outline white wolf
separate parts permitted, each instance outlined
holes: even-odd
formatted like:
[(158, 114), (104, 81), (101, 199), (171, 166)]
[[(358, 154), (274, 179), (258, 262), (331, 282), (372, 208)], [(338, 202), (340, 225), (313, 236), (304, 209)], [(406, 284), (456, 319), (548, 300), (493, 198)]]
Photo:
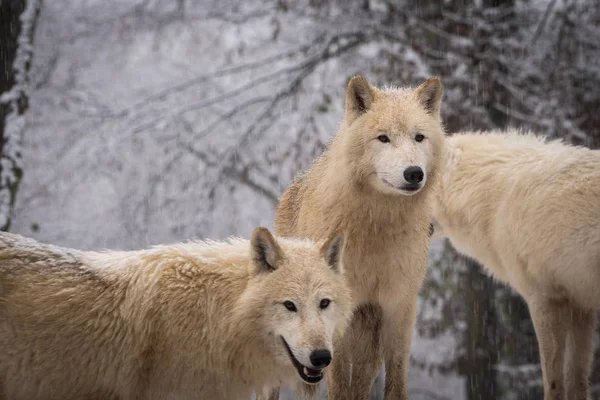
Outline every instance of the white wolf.
[(386, 370), (386, 398), (408, 399), (407, 379), (417, 299), (426, 273), (432, 195), (436, 188), (445, 141), (440, 116), (440, 109), (443, 89), (440, 79), (432, 78), (415, 88), (375, 88), (359, 75), (351, 79), (346, 90), (345, 114), (339, 130), (323, 154), (319, 156), (310, 170), (297, 176), (281, 197), (277, 210), (275, 226), (278, 235), (323, 239), (335, 231), (345, 232), (346, 241), (344, 263), (354, 302), (357, 306), (348, 330), (335, 346), (337, 355), (328, 377), (329, 400), (368, 399), (372, 384), (383, 362)]
[(84, 252), (45, 245), (13, 234), (0, 233), (0, 399), (62, 399), (249, 399), (252, 392), (283, 383), (298, 381), (316, 383), (322, 379), (324, 369), (332, 359), (332, 340), (334, 333), (343, 330), (351, 311), (350, 295), (343, 276), (341, 258), (342, 236), (333, 236), (319, 246), (307, 240), (274, 238), (266, 228), (256, 228), (250, 240), (232, 239), (228, 242), (194, 242), (155, 247), (148, 250), (121, 252)]
[(588, 377), (593, 356), (594, 312), (600, 309), (600, 152), (568, 145), (557, 141), (546, 143), (542, 137), (513, 130), (502, 132), (456, 134), (448, 138), (449, 144), (441, 187), (437, 194), (433, 213), (436, 236), (447, 235), (457, 250), (478, 260), (497, 278), (508, 283), (523, 296), (529, 307), (539, 344), (546, 400), (586, 400), (588, 396)]

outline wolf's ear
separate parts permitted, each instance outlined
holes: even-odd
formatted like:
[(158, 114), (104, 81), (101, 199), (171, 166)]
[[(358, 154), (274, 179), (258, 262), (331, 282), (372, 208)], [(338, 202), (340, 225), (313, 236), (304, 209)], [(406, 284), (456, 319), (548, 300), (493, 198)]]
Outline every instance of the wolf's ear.
[(374, 90), (365, 79), (360, 75), (355, 76), (349, 81), (346, 94), (345, 105), (345, 114), (346, 120), (349, 124), (368, 110), (371, 106), (374, 100)]
[(414, 90), (419, 101), (428, 113), (439, 118), (440, 114), (440, 108), (443, 92), (443, 87), (441, 81), (438, 77), (430, 78)]
[(250, 243), (251, 243), (251, 251), (252, 261), (260, 272), (271, 272), (277, 269), (277, 265), (282, 257), (282, 251), (269, 230), (263, 227), (258, 227), (253, 232)]
[(331, 236), (324, 244), (321, 249), (321, 253), (324, 258), (331, 269), (337, 272), (342, 272), (342, 257), (343, 253), (344, 239), (342, 234), (337, 234)]

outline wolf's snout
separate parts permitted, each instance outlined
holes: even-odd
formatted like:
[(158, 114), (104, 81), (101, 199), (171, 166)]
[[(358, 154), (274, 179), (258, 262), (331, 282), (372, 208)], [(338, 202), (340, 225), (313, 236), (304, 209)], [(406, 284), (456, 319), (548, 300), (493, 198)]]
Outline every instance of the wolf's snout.
[(328, 350), (314, 350), (310, 355), (310, 360), (313, 366), (317, 368), (323, 368), (327, 367), (330, 363), (332, 359), (331, 352)]
[(416, 184), (422, 182), (424, 177), (424, 173), (421, 167), (415, 166), (411, 166), (407, 168), (406, 168), (404, 172), (404, 177), (407, 182), (412, 184)]

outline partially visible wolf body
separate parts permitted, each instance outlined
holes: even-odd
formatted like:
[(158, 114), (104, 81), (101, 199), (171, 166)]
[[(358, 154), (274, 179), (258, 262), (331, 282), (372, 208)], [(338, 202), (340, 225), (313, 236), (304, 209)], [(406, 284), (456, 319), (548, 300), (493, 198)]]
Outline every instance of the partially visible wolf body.
[[(338, 134), (308, 172), (299, 174), (282, 196), (276, 214), (276, 231), (278, 235), (304, 237), (319, 240), (336, 231), (345, 232), (344, 266), (356, 308), (351, 324), (343, 337), (334, 346), (334, 361), (327, 377), (329, 400), (368, 399), (373, 382), (382, 364), (386, 367), (386, 399), (407, 399), (407, 377), (417, 298), (425, 276), (428, 255), (431, 193), (437, 182), (439, 159), (443, 153), (444, 135), (439, 112), (442, 93), (442, 83), (436, 78), (430, 79), (416, 89), (404, 88), (379, 89), (372, 86), (359, 75), (349, 82), (346, 95), (345, 116)], [(270, 398), (278, 397), (274, 392)]]
[(0, 233), (0, 399), (62, 399), (249, 399), (252, 392), (279, 384), (297, 381), (318, 382), (331, 358), (333, 334), (344, 327), (351, 314), (350, 294), (342, 274), (341, 237), (333, 237), (319, 247), (311, 241), (275, 238), (265, 228), (256, 228), (250, 241), (232, 238), (229, 242), (192, 242), (127, 252), (83, 252), (46, 245), (12, 234)]
[(502, 132), (458, 133), (450, 137), (442, 182), (434, 205), (435, 237), (447, 236), (458, 251), (479, 260), (496, 278), (508, 283), (524, 297), (530, 310), (539, 345), (543, 375), (545, 400), (588, 400), (588, 377), (593, 356), (594, 313), (600, 306), (600, 152), (568, 145), (557, 141), (545, 142), (543, 137), (527, 132), (510, 130)]

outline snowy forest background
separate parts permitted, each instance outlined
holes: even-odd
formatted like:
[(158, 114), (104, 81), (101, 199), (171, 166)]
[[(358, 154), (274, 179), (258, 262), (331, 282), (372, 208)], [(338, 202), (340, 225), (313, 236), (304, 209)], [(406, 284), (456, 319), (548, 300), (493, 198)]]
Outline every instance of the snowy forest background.
[[(247, 236), (257, 224), (272, 228), (276, 201), (296, 172), (308, 166), (335, 132), (342, 115), (345, 86), (350, 76), (360, 73), (376, 85), (416, 85), (432, 75), (441, 76), (445, 89), (442, 113), (447, 131), (514, 126), (536, 129), (550, 136), (597, 148), (600, 141), (600, 1), (552, 0), (267, 0), (0, 0), (0, 227), (50, 243), (84, 249), (130, 249), (194, 238), (224, 238), (231, 235)], [(526, 306), (512, 291), (488, 278), (476, 264), (457, 256), (447, 242), (433, 242), (429, 275), (422, 294), (418, 327), (415, 332), (410, 375), (411, 399), (457, 400), (522, 399), (542, 398), (540, 369), (535, 336)], [(593, 398), (600, 399), (600, 357), (598, 353), (592, 383)], [(381, 398), (381, 380), (374, 388), (374, 398)]]

